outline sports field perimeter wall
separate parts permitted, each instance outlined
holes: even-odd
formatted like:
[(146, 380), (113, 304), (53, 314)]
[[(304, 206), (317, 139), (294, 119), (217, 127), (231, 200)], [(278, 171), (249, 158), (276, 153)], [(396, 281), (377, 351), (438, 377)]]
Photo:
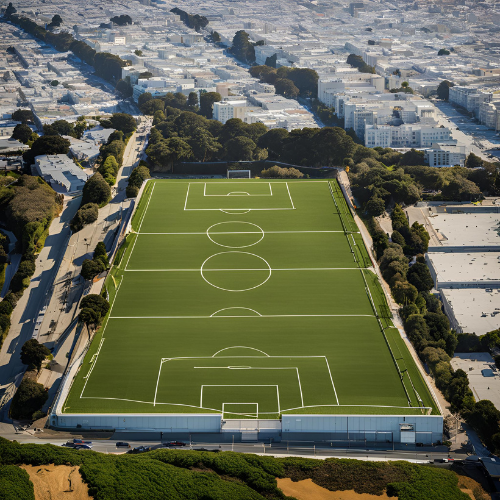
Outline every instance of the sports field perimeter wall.
[(68, 414), (52, 413), (50, 417), (50, 426), (57, 429), (102, 430), (157, 432), (180, 434), (190, 433), (219, 434), (222, 441), (226, 434), (236, 435), (236, 440), (240, 440), (242, 435), (249, 432), (255, 432), (255, 438), (263, 439), (273, 433), (274, 440), (341, 441), (359, 441), (365, 440), (370, 442), (419, 443), (427, 444), (436, 443), (443, 440), (443, 416), (432, 416), (344, 415), (284, 415), (281, 420), (272, 421), (255, 419), (235, 420), (222, 420), (221, 415), (193, 414), (174, 415), (144, 414)]

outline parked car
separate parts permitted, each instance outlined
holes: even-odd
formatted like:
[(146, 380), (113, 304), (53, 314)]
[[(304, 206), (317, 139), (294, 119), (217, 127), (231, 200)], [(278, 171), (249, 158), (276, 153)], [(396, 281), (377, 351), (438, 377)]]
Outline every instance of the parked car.
[(73, 443), (76, 444), (86, 444), (91, 445), (92, 443), (92, 441), (88, 441), (80, 439), (73, 439)]
[(142, 446), (138, 446), (140, 447), (136, 447), (130, 450), (129, 449), (129, 453), (141, 453), (150, 451), (151, 449), (150, 447)]
[(75, 450), (91, 450), (92, 448), (92, 446), (87, 444), (78, 444), (74, 446)]
[(117, 442), (116, 445), (116, 447), (124, 447), (129, 448), (131, 447), (129, 443), (127, 442)]
[(177, 446), (179, 447), (186, 446), (186, 443), (178, 441), (170, 441), (172, 442), (163, 443), (164, 446)]

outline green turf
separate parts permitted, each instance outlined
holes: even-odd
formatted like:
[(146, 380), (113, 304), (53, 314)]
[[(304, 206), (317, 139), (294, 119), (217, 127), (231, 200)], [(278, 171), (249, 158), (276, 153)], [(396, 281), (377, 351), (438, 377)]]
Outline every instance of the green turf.
[(67, 398), (64, 411), (71, 413), (224, 413), (224, 418), (279, 418), (281, 413), (364, 414), (422, 414), (417, 405), (433, 406), (431, 396), (399, 333), (393, 327), (380, 284), (373, 273), (362, 269), (370, 265), (368, 254), (336, 182), (239, 180), (208, 182), (198, 181), (153, 181), (147, 184), (131, 224), (136, 233), (129, 236), (121, 260), (114, 266), (106, 283), (112, 306), (104, 325), (92, 343)]

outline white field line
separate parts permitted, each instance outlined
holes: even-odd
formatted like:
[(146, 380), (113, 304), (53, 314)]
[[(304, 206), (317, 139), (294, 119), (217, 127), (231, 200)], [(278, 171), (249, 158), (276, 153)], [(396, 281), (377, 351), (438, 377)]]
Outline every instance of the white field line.
[(294, 210), (294, 208), (230, 208), (224, 207), (226, 208), (212, 208), (190, 209), (185, 209), (183, 210), (190, 211), (262, 211), (285, 210)]
[[(403, 406), (381, 405), (306, 405), (308, 406), (298, 407), (280, 410), (279, 413), (287, 412), (304, 408), (329, 407), (343, 407), (350, 408), (348, 407), (361, 408), (385, 408), (421, 410), (424, 409), (433, 409), (430, 407), (411, 407)], [(220, 409), (211, 408), (179, 403), (166, 403), (158, 402), (155, 404), (159, 405), (183, 407), (194, 408), (203, 410), (207, 410), (220, 413)], [(103, 397), (84, 397), (81, 399), (88, 399), (109, 400), (133, 402), (143, 404), (149, 404), (153, 405), (153, 401), (145, 401), (121, 398)], [(262, 415), (274, 415), (278, 412), (261, 412)], [(406, 415), (413, 415), (413, 413), (409, 413)], [(69, 412), (64, 414), (71, 415)]]
[(339, 401), (335, 386), (333, 380), (333, 379), (328, 361), (327, 357), (325, 355), (324, 358), (326, 362), (332, 385), (335, 395), (337, 401), (337, 405), (339, 405)]
[[(307, 230), (303, 231), (264, 231), (264, 234), (291, 234), (314, 233), (340, 233), (344, 234), (344, 230)], [(147, 235), (207, 235), (206, 231), (201, 232), (142, 232), (136, 234)], [(229, 231), (226, 232), (222, 231), (216, 232), (211, 230), (210, 235), (224, 235), (228, 234), (232, 235), (243, 234), (262, 234), (258, 231), (237, 231), (233, 232)]]
[[(138, 233), (140, 234), (140, 231), (142, 227), (143, 222), (146, 216), (152, 196), (156, 183), (154, 183), (149, 197), (148, 200), (145, 210), (138, 229)], [(131, 257), (135, 248), (136, 243), (139, 237), (136, 233), (135, 239), (124, 270), (126, 271)]]
[[(184, 210), (186, 210), (186, 209), (188, 198), (190, 186), (191, 183), (188, 183), (188, 185), (186, 197), (185, 201)], [(206, 183), (205, 184), (206, 186)]]
[[(204, 386), (205, 387), (275, 387), (279, 387), (275, 384), (207, 384), (205, 385), (201, 385), (200, 402), (200, 407), (202, 407), (203, 393)], [(279, 396), (278, 398), (278, 409), (279, 407)]]
[[(265, 272), (274, 271), (323, 271), (346, 270), (359, 270), (359, 267), (345, 268), (269, 268), (241, 268), (203, 269), (203, 272), (220, 272), (243, 271), (267, 271)], [(192, 268), (188, 269), (126, 269), (123, 271), (130, 272), (193, 272), (195, 271), (200, 272), (200, 268)]]
[(97, 362), (100, 351), (103, 343), (105, 339), (104, 335), (108, 322), (111, 317), (111, 313), (119, 291), (123, 278), (121, 279), (117, 288), (113, 302), (110, 309), (108, 319), (107, 317), (106, 323), (103, 327), (101, 341), (98, 350), (95, 354), (95, 358), (92, 365), (90, 370), (86, 377), (85, 383), (81, 393), (80, 398), (83, 398), (83, 393), (86, 387), (87, 383), (94, 368)]
[(297, 375), (299, 388), (301, 397), (301, 405), (304, 406), (304, 402), (302, 390), (300, 378), (299, 371), (298, 367), (296, 367), (296, 371)]
[(374, 314), (308, 314), (294, 314), (290, 315), (263, 315), (259, 316), (251, 315), (243, 316), (245, 315), (229, 316), (110, 316), (110, 319), (165, 319), (206, 319), (210, 318), (214, 319), (237, 318), (273, 318), (296, 317), (365, 317), (374, 318)]
[(288, 183), (287, 181), (286, 186), (288, 193), (289, 197), (292, 207), (292, 209), (295, 209), (295, 207), (293, 203), (293, 202), (289, 189)]
[(156, 406), (157, 393), (158, 389), (159, 382), (161, 373), (162, 365), (164, 361), (163, 362), (163, 358), (160, 362), (160, 366), (157, 379), (156, 387), (155, 392), (153, 405)]
[[(212, 197), (235, 196), (239, 196), (237, 195), (246, 196), (244, 195), (253, 197), (257, 196), (261, 197), (264, 196), (266, 197), (273, 196), (271, 185), (270, 181), (268, 183), (270, 191), (270, 194), (251, 194), (247, 192), (243, 191), (234, 191), (224, 194), (206, 194), (206, 188), (207, 184), (205, 181), (204, 186), (203, 197)], [(227, 188), (228, 184), (234, 184), (234, 182), (230, 182), (226, 183), (214, 182), (216, 183), (208, 183), (211, 184), (224, 184)], [(258, 183), (259, 185), (265, 183)], [(237, 183), (240, 184), (242, 183)]]

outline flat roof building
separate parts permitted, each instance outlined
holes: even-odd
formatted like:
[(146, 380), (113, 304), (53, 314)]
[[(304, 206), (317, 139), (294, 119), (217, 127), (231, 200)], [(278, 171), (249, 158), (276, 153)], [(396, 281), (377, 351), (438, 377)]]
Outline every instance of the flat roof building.
[(34, 175), (38, 175), (44, 179), (55, 190), (59, 192), (69, 192), (81, 191), (89, 176), (80, 168), (66, 155), (62, 154), (56, 155), (42, 155), (35, 157)]

